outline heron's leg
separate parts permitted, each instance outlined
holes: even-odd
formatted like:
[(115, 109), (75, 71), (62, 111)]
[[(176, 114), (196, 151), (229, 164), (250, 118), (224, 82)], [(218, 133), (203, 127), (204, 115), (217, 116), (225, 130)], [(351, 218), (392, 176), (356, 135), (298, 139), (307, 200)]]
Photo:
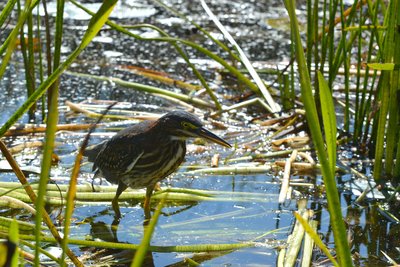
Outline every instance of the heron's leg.
[(154, 185), (153, 185), (146, 187), (146, 194), (144, 202), (144, 211), (145, 217), (146, 219), (150, 219), (151, 215), (150, 210), (150, 201), (151, 197), (154, 187)]
[(119, 207), (118, 199), (122, 192), (126, 190), (128, 186), (122, 182), (119, 182), (115, 197), (114, 198), (112, 201), (112, 207), (115, 213), (115, 217), (118, 219), (121, 218), (121, 215)]

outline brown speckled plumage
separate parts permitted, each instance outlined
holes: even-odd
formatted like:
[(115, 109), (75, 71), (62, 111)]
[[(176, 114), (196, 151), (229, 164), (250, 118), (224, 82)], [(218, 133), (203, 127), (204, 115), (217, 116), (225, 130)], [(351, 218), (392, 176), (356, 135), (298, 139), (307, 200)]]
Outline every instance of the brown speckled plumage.
[(155, 184), (163, 179), (172, 173), (177, 169), (184, 159), (186, 151), (186, 138), (201, 136), (225, 146), (230, 146), (228, 143), (203, 128), (200, 120), (192, 114), (182, 111), (173, 111), (163, 116), (156, 121), (144, 121), (119, 132), (110, 139), (86, 150), (84, 155), (88, 157), (88, 160), (94, 163), (93, 168), (96, 177), (103, 177), (108, 181), (119, 185), (115, 199), (113, 201), (113, 207), (119, 218), (119, 208), (117, 212), (118, 196), (128, 187), (135, 188), (147, 188), (147, 196), (150, 196)]

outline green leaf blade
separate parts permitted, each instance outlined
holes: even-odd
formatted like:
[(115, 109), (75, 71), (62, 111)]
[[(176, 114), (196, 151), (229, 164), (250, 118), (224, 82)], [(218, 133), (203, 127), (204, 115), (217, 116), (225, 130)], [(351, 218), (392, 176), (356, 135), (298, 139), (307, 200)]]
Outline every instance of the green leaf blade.
[(328, 155), (328, 160), (330, 164), (333, 173), (335, 173), (337, 155), (336, 154), (336, 138), (337, 134), (335, 109), (332, 96), (331, 91), (321, 72), (318, 72), (318, 79), (320, 91), (321, 105), (322, 116), (326, 142)]

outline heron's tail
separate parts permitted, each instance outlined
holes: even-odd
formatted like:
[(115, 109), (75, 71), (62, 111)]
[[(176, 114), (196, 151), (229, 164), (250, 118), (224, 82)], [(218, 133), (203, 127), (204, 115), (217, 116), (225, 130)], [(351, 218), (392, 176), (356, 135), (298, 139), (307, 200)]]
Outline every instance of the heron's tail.
[(83, 155), (83, 156), (87, 157), (89, 162), (94, 162), (97, 156), (103, 147), (104, 142), (100, 143), (96, 145), (89, 146), (84, 150)]

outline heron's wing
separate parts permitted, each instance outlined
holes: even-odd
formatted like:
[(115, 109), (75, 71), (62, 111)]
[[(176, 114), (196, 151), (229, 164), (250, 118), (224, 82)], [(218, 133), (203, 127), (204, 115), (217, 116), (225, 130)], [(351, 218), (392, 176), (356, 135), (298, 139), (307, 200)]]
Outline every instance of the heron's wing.
[(104, 144), (102, 150), (98, 154), (95, 160), (95, 167), (99, 169), (104, 173), (108, 172), (122, 174), (132, 170), (136, 163), (144, 153), (140, 141), (134, 140), (139, 138), (128, 136), (116, 136)]

